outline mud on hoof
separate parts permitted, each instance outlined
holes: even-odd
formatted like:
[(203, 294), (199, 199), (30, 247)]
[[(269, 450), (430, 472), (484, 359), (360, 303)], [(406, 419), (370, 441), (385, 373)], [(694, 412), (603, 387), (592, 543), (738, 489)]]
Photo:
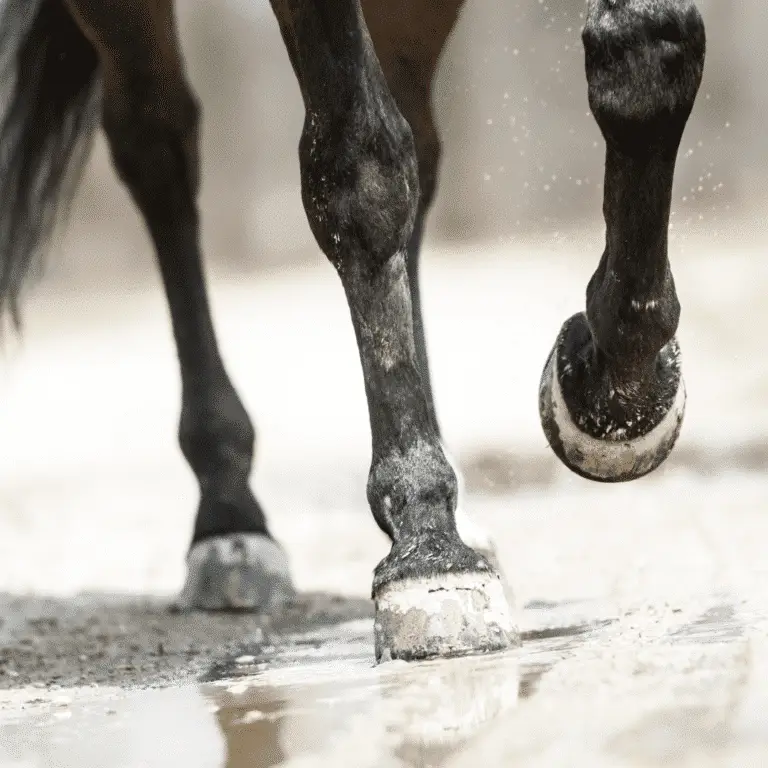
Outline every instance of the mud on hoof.
[(519, 632), (513, 622), (504, 587), (497, 573), (489, 570), (471, 573), (445, 574), (393, 582), (379, 589), (375, 595), (375, 650), (377, 663), (398, 659), (408, 661), (502, 651), (518, 646), (520, 642)]
[(181, 610), (234, 610), (267, 611), (283, 604), (297, 594), (291, 580), (287, 557), (284, 551), (275, 541), (263, 535), (250, 534), (231, 534), (208, 538), (193, 545), (187, 559), (188, 573), (185, 585), (176, 603), (176, 607)]
[(486, 560), (462, 541), (456, 531), (431, 528), (396, 540), (389, 555), (377, 566), (374, 579), (375, 623), (375, 649), (377, 662), (399, 659), (408, 661), (502, 651), (519, 645), (520, 640), (504, 584), (498, 573)]
[(637, 479), (656, 469), (670, 454), (679, 436), (685, 411), (686, 393), (680, 366), (680, 350), (675, 338), (661, 350), (656, 360), (653, 383), (640, 395), (624, 396), (613, 382), (595, 351), (585, 314), (580, 313), (565, 323), (543, 371), (539, 394), (539, 410), (543, 430), (554, 452), (569, 469), (588, 479), (604, 482), (619, 482)]

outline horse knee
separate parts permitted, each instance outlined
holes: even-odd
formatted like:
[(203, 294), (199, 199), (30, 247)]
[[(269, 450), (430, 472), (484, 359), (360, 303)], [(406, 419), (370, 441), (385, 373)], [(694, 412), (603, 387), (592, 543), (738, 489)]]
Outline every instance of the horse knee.
[(126, 84), (111, 84), (108, 79), (105, 85), (104, 128), (108, 138), (114, 165), (119, 176), (127, 186), (149, 222), (187, 212), (196, 197), (199, 185), (198, 129), (201, 109), (195, 95), (183, 81), (173, 82), (158, 81), (150, 88)]
[(417, 159), (410, 127), (390, 98), (379, 99), (366, 94), (344, 114), (320, 114), (308, 109), (300, 145), (302, 195), (310, 226), (319, 245), (334, 265), (341, 270), (348, 259), (363, 256), (374, 264), (382, 265), (394, 255), (405, 250), (412, 230), (419, 200), (419, 183)]

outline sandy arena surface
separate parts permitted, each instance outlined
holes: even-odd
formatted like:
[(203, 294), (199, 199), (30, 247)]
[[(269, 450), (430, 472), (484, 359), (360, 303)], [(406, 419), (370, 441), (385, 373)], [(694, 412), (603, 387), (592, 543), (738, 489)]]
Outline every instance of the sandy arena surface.
[(768, 510), (768, 354), (768, 263), (758, 249), (728, 248), (721, 241), (677, 243), (672, 252), (683, 313), (680, 334), (689, 399), (682, 439), (667, 465), (650, 477), (626, 486), (598, 486), (571, 475), (550, 455), (538, 423), (536, 396), (539, 373), (562, 320), (583, 306), (583, 289), (596, 260), (593, 244), (570, 241), (510, 253), (481, 249), (458, 260), (431, 253), (424, 271), (435, 386), (446, 439), (465, 475), (465, 508), (492, 531), (516, 597), (526, 641), (521, 652), (505, 656), (374, 668), (369, 593), (372, 568), (388, 547), (366, 509), (365, 487), (370, 451), (364, 395), (351, 326), (335, 274), (318, 259), (318, 268), (251, 281), (216, 280), (214, 302), (225, 358), (259, 429), (254, 486), (290, 556), (302, 598), (280, 616), (179, 616), (166, 610), (180, 584), (197, 489), (175, 445), (179, 390), (166, 313), (159, 290), (130, 293), (116, 289), (66, 299), (44, 290), (28, 303), (25, 339), (7, 352), (0, 376), (0, 767), (151, 767), (373, 766), (763, 766), (768, 764)]

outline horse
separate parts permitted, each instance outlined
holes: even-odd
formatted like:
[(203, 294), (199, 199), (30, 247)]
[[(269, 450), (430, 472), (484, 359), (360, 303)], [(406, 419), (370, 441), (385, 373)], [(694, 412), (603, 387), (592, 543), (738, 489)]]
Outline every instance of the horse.
[[(436, 191), (441, 149), (430, 100), (438, 60), (462, 6), (461, 0), (270, 0), (304, 103), (305, 117), (298, 150), (303, 203), (313, 235), (341, 279), (355, 332), (369, 410), (373, 454), (366, 492), (375, 522), (391, 540), (391, 550), (373, 571), (375, 661), (424, 659), (512, 649), (521, 641), (491, 543), (468, 532), (457, 513), (458, 477), (442, 443), (432, 393), (419, 292), (419, 252), (426, 218)], [(0, 88), (4, 94), (0, 133), (0, 310), (18, 324), (21, 290), (73, 194), (96, 127), (103, 126), (116, 172), (128, 189), (151, 236), (169, 307), (182, 381), (179, 445), (199, 484), (200, 497), (187, 559), (187, 577), (177, 604), (183, 609), (269, 611), (295, 595), (285, 552), (270, 533), (263, 510), (249, 486), (255, 430), (222, 363), (208, 301), (200, 248), (198, 210), (200, 105), (188, 81), (177, 31), (173, 0), (7, 0), (0, 21)], [(668, 230), (674, 172), (680, 142), (701, 82), (706, 50), (705, 24), (693, 0), (588, 0), (582, 34), (590, 109), (605, 139), (605, 248), (586, 290), (586, 310), (565, 321), (544, 366), (539, 393), (540, 419), (549, 445), (567, 467), (586, 478), (603, 482), (629, 481), (653, 471), (669, 455), (679, 434), (686, 404), (676, 332), (681, 312), (668, 257)]]

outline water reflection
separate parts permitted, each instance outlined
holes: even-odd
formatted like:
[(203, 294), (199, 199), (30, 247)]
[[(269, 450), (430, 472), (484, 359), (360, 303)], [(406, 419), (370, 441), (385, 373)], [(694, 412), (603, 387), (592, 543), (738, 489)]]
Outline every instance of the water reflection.
[[(337, 762), (333, 757), (343, 755), (358, 768), (385, 766), (437, 766), (500, 715), (517, 706), (520, 688), (520, 666), (518, 656), (514, 654), (430, 662), (416, 665), (394, 664), (365, 669), (359, 666), (355, 675), (342, 664), (335, 664), (339, 679), (299, 684), (279, 684), (280, 676), (297, 676), (298, 668), (284, 670), (275, 675), (268, 671), (250, 680), (208, 689), (207, 693), (218, 705), (217, 719), (227, 742), (227, 768), (268, 768), (275, 765), (294, 766)], [(333, 669), (316, 669), (310, 674), (330, 677)], [(317, 666), (334, 667), (333, 662)]]
[(240, 766), (257, 766), (263, 768), (280, 765), (288, 756), (281, 746), (279, 735), (280, 726), (279, 721), (284, 715), (284, 711), (288, 702), (274, 689), (269, 689), (264, 692), (264, 698), (257, 709), (254, 702), (234, 702), (219, 709), (216, 715), (219, 726), (226, 739), (227, 751), (225, 765), (229, 768)]
[(342, 765), (357, 768), (436, 768), (481, 738), (489, 725), (511, 714), (521, 701), (536, 694), (541, 677), (613, 619), (601, 617), (595, 605), (526, 606), (523, 648), (512, 653), (412, 664), (398, 662), (374, 666), (371, 620), (352, 622), (288, 639), (281, 648), (266, 647), (212, 668), (200, 685), (130, 692), (95, 688), (72, 691), (65, 696), (36, 689), (19, 692), (17, 715), (0, 720), (0, 768), (43, 766), (47, 768), (161, 768), (172, 765), (187, 768), (295, 768)]
[(555, 663), (588, 640), (592, 633), (614, 620), (601, 617), (595, 607), (531, 604), (528, 608), (524, 649), (510, 653), (413, 664), (398, 662), (375, 667), (373, 663), (370, 621), (355, 622), (300, 637), (268, 658), (248, 657), (215, 671), (228, 679), (204, 685), (202, 691), (217, 710), (217, 720), (226, 740), (227, 756), (225, 768), (268, 768), (279, 765), (294, 768), (340, 763), (358, 768), (428, 768), (440, 766), (484, 732), (485, 728), (511, 711), (523, 700), (535, 694), (540, 679)]
[(485, 726), (517, 705), (520, 687), (520, 666), (517, 652), (510, 655), (461, 660), (457, 662), (434, 662), (406, 672), (392, 688), (385, 690), (384, 696), (388, 701), (392, 713), (399, 712), (399, 718), (393, 724), (402, 740), (394, 752), (408, 766), (440, 766), (447, 757), (482, 731)]

